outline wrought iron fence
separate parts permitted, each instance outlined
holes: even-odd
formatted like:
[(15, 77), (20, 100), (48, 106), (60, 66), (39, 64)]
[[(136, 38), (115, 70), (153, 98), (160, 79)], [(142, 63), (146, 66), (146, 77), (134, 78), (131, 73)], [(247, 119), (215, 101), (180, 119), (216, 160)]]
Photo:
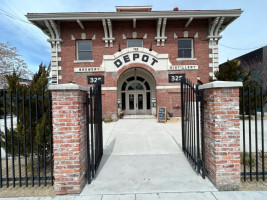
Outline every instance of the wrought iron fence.
[(243, 87), (240, 91), (240, 105), (241, 123), (240, 127), (241, 141), (241, 175), (243, 176), (243, 180), (246, 181), (248, 177), (250, 181), (254, 180), (259, 181), (260, 179), (265, 180), (267, 173), (267, 151), (266, 153), (267, 145), (267, 137), (266, 128), (267, 122), (266, 113), (264, 113), (264, 107), (266, 103), (266, 99), (267, 93), (263, 91), (262, 87)]
[(185, 154), (197, 172), (202, 174), (202, 177), (205, 178), (205, 153), (204, 136), (203, 132), (204, 128), (203, 102), (203, 92), (198, 90), (198, 85), (193, 84), (185, 78), (181, 78), (181, 102), (182, 108), (181, 106), (182, 112), (182, 147)]
[(88, 94), (86, 94), (86, 103), (85, 101), (86, 109), (86, 117), (87, 145), (88, 143), (87, 149), (88, 161), (87, 166), (88, 164), (88, 173), (87, 171), (88, 184), (90, 184), (92, 180), (95, 176), (97, 170), (100, 164), (101, 159), (103, 155), (103, 140), (102, 119), (102, 99), (101, 88), (101, 84), (99, 81), (99, 83), (95, 85), (96, 86), (90, 88), (90, 98)]
[(39, 187), (42, 182), (45, 186), (49, 183), (53, 185), (53, 145), (52, 134), (51, 111), (51, 96), (49, 92), (43, 90), (37, 91), (25, 90), (17, 91), (14, 92), (10, 91), (3, 91), (0, 97), (0, 119), (1, 123), (0, 132), (0, 189), (4, 186), (9, 187), (11, 181), (13, 187), (25, 185), (27, 187), (30, 183), (33, 187), (37, 183)]

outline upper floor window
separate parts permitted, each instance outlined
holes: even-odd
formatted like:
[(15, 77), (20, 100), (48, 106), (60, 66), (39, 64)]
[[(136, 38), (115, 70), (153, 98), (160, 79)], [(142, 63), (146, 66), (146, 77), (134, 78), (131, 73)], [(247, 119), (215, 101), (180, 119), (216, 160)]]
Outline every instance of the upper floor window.
[(86, 40), (82, 41), (77, 41), (77, 60), (92, 60), (92, 41), (90, 40)]
[(178, 58), (192, 58), (194, 57), (193, 52), (193, 39), (178, 39)]
[(143, 47), (143, 40), (139, 39), (130, 39), (132, 40), (127, 40), (127, 45), (128, 49), (130, 47)]

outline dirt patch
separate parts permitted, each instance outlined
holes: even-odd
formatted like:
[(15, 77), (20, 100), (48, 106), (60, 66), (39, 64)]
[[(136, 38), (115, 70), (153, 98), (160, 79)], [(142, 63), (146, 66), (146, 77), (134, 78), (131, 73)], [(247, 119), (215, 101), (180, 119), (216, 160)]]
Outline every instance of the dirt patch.
[(267, 191), (267, 181), (261, 181), (263, 180), (258, 181), (254, 180), (250, 181), (247, 180), (246, 182), (242, 180), (241, 183), (241, 190), (244, 191)]
[(51, 196), (55, 196), (54, 187), (50, 185), (46, 185), (48, 186), (42, 186), (38, 187), (38, 186), (33, 187), (29, 186), (28, 187), (24, 186), (21, 187), (17, 186), (15, 187), (9, 186), (9, 188), (6, 188), (6, 186), (3, 186), (0, 190), (0, 198), (5, 198), (10, 197), (8, 198), (15, 197), (34, 197)]

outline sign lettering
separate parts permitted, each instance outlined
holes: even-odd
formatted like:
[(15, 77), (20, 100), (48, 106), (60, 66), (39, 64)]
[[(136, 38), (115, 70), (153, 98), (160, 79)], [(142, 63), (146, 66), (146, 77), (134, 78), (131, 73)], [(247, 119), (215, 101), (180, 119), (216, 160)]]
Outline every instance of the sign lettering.
[(176, 65), (175, 66), (171, 66), (170, 65), (169, 70), (197, 70), (198, 69), (198, 65)]
[(88, 80), (88, 84), (95, 84), (99, 82), (101, 82), (101, 84), (104, 84), (104, 76), (87, 76)]
[(114, 61), (114, 65), (118, 68), (122, 66), (122, 65), (127, 63), (133, 61), (137, 62), (138, 61), (144, 62), (146, 64), (150, 64), (148, 65), (154, 66), (155, 63), (158, 63), (158, 60), (151, 56), (146, 54), (135, 53), (131, 54), (133, 55), (129, 54), (122, 56), (122, 60), (121, 58), (119, 58)]
[(160, 122), (164, 122), (164, 124), (167, 120), (166, 113), (166, 107), (162, 107), (160, 105), (158, 108), (158, 120), (156, 121)]
[(185, 76), (185, 74), (169, 74), (169, 83), (173, 83), (180, 82), (182, 78), (186, 77)]

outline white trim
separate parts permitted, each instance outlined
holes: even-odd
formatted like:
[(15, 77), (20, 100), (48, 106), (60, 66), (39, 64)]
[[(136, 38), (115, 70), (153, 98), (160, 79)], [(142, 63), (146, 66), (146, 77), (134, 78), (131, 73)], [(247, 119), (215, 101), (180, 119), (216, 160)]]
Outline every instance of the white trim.
[(108, 36), (107, 27), (106, 23), (106, 19), (102, 19), (102, 21), (104, 32), (104, 36), (106, 36), (102, 39), (105, 41), (105, 47), (108, 47), (108, 38), (107, 40)]
[(102, 87), (101, 89), (104, 91), (117, 91), (117, 87)]
[(99, 72), (104, 72), (104, 69), (100, 67), (75, 67), (74, 70), (74, 72), (79, 73), (84, 73)]
[[(61, 66), (55, 67), (57, 66), (52, 66), (52, 67), (51, 71), (55, 71), (60, 70), (58, 71), (62, 70), (62, 67)], [(58, 68), (58, 69), (57, 70), (57, 68)]]
[(157, 46), (160, 46), (160, 32), (162, 20), (162, 18), (160, 18), (158, 19), (157, 28), (157, 36), (155, 38), (157, 41)]
[(223, 16), (233, 18), (238, 18), (243, 11), (241, 10), (203, 10), (193, 11), (185, 10), (181, 10), (178, 12), (169, 11), (153, 12), (107, 12), (103, 13), (95, 12), (80, 13), (76, 12), (54, 13), (50, 14), (44, 13), (39, 13), (35, 14), (31, 13), (26, 15), (29, 21), (46, 20), (50, 19), (59, 20), (78, 20), (76, 19), (85, 20), (98, 20), (110, 18), (111, 19), (133, 19), (133, 17), (137, 19), (155, 19), (162, 18), (167, 17), (165, 18), (183, 19), (192, 17), (197, 18), (208, 18), (221, 17)]
[(209, 83), (199, 86), (200, 91), (201, 90), (204, 89), (219, 88), (225, 88), (238, 87), (242, 87), (243, 85), (243, 83), (242, 82), (226, 81), (216, 81)]
[(84, 30), (84, 26), (80, 20), (78, 19), (77, 18), (77, 22), (82, 30)]
[(136, 18), (134, 18), (133, 21), (133, 27), (135, 30), (136, 26)]
[(169, 70), (198, 70), (198, 65), (171, 65), (173, 66), (169, 66), (168, 69)]
[(190, 22), (191, 23), (193, 19), (193, 17), (190, 17), (186, 23), (185, 26), (185, 28), (189, 26)]
[(93, 60), (74, 60), (74, 63), (89, 63), (87, 62), (92, 63), (95, 61)]
[(76, 90), (74, 91), (78, 90), (85, 91), (90, 91), (90, 89), (91, 88), (82, 86), (75, 84), (71, 83), (67, 83), (67, 84), (49, 85), (48, 89), (53, 91), (54, 89), (55, 91), (62, 90)]
[(176, 61), (188, 61), (186, 60), (190, 61), (194, 61), (198, 59), (196, 58), (176, 58)]
[(157, 91), (158, 90), (165, 89), (179, 89), (180, 87), (180, 85), (176, 86), (156, 86)]

